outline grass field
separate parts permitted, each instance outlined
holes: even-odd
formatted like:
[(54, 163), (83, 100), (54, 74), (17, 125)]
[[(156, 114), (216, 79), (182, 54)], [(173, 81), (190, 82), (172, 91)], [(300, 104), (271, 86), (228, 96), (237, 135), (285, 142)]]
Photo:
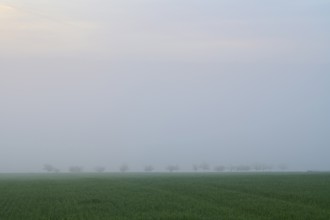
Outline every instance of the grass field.
[(280, 173), (258, 174), (249, 173), (241, 174), (170, 174), (142, 173), (140, 174), (81, 174), (77, 175), (61, 174), (33, 174), (29, 175), (7, 174), (0, 174), (0, 220), (36, 220), (47, 219), (51, 220), (106, 219), (114, 220), (125, 219), (206, 219), (249, 219), (253, 220), (264, 219), (274, 219), (278, 220), (289, 219), (319, 219), (330, 220), (330, 173)]

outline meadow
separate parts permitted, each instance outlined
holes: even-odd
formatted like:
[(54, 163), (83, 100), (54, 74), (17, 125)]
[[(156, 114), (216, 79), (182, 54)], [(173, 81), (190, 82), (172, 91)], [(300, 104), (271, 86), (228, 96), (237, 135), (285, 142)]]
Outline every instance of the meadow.
[(200, 220), (222, 219), (245, 220), (272, 219), (276, 220), (295, 219), (299, 220), (310, 219), (330, 219), (330, 173), (188, 173), (175, 173), (171, 174), (159, 173), (128, 173), (120, 174), (111, 173), (103, 174), (0, 174), (0, 220), (106, 220), (161, 219), (168, 220), (173, 219)]

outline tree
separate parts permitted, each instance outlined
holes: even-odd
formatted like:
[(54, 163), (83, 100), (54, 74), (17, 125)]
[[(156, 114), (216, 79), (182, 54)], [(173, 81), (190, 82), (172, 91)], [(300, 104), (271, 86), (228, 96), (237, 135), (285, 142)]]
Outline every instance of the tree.
[(204, 171), (208, 171), (210, 168), (208, 164), (206, 163), (202, 163), (201, 165), (200, 163), (200, 167), (199, 165), (200, 169), (202, 169)]
[(229, 171), (232, 172), (233, 172), (237, 170), (236, 166), (232, 165), (230, 166), (229, 167)]
[(197, 172), (199, 168), (198, 165), (194, 164), (193, 166), (193, 170), (196, 172)]
[(152, 172), (154, 169), (155, 168), (151, 165), (147, 165), (146, 167), (145, 165), (144, 171), (147, 172)]
[(165, 168), (170, 172), (177, 171), (179, 170), (179, 166), (177, 165), (170, 165)]
[(256, 164), (252, 167), (257, 171), (262, 171), (271, 170), (272, 168), (272, 166), (262, 163), (260, 164)]
[(83, 172), (83, 168), (80, 166), (73, 166), (69, 167), (69, 172), (74, 173), (79, 173)]
[(284, 171), (288, 169), (288, 165), (286, 164), (279, 164), (278, 167), (281, 171)]
[(262, 164), (257, 164), (253, 165), (254, 170), (256, 171), (260, 171), (264, 170), (264, 165)]
[(119, 168), (120, 172), (127, 172), (129, 169), (128, 165), (126, 164), (122, 164)]
[(214, 166), (214, 170), (217, 172), (224, 172), (226, 168), (226, 167), (222, 165), (219, 165), (215, 167)]
[(54, 169), (54, 173), (60, 173), (60, 169), (56, 168)]
[(248, 165), (239, 165), (238, 167), (237, 165), (237, 169), (236, 167), (237, 171), (241, 172), (245, 172), (250, 171), (251, 167)]
[(102, 166), (98, 166), (94, 168), (95, 172), (101, 173), (105, 172), (106, 168)]
[(45, 164), (43, 168), (45, 171), (50, 172), (54, 172), (56, 168), (49, 164)]

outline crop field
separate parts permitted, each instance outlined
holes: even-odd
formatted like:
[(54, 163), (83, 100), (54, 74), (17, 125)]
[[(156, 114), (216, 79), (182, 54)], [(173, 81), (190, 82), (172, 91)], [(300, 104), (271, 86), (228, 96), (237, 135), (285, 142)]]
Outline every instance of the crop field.
[(166, 220), (173, 219), (222, 219), (245, 220), (272, 219), (276, 220), (293, 219), (319, 219), (330, 220), (330, 173), (324, 173), (235, 173), (226, 173), (222, 174), (210, 173), (176, 173), (172, 174), (150, 173), (132, 174), (123, 174), (35, 174), (0, 174), (0, 220), (86, 220), (101, 220), (162, 219)]

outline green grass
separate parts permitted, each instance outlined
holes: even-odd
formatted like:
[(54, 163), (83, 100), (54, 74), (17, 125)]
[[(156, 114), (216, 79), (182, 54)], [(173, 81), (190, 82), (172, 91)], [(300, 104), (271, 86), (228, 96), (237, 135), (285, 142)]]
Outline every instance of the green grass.
[(226, 219), (245, 220), (272, 219), (276, 220), (293, 219), (301, 220), (308, 219), (330, 219), (330, 173), (283, 173), (255, 174), (251, 173), (241, 174), (142, 174), (81, 174), (77, 175), (61, 174), (57, 175), (37, 174), (26, 175), (0, 174), (0, 220), (58, 220), (76, 220), (80, 219), (93, 220), (150, 219), (162, 219), (166, 220), (175, 219)]

